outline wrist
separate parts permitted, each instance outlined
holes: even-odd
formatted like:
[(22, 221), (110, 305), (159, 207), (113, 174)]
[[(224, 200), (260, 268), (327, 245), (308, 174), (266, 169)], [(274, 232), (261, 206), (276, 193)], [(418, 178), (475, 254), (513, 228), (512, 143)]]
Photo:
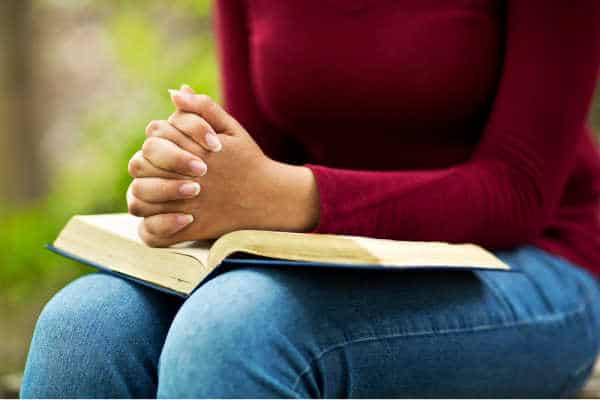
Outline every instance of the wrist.
[(266, 170), (267, 196), (265, 197), (268, 223), (269, 229), (297, 232), (311, 231), (317, 225), (319, 218), (319, 199), (316, 181), (312, 172), (308, 167), (287, 164), (268, 159)]

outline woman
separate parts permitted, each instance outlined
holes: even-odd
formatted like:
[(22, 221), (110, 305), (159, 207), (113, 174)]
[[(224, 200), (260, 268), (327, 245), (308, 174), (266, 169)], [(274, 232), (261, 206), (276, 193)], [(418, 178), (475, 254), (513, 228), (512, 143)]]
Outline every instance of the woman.
[(185, 240), (211, 238), (235, 229), (254, 228), (353, 234), (397, 239), (472, 242), (485, 246), (522, 273), (490, 271), (378, 273), (241, 268), (216, 276), (184, 302), (111, 276), (87, 275), (65, 288), (47, 305), (37, 324), (26, 368), (22, 394), (26, 397), (433, 397), (550, 397), (574, 395), (590, 374), (600, 345), (600, 217), (600, 157), (585, 121), (600, 66), (600, 2), (590, 0), (569, 4), (559, 0), (374, 1), (304, 1), (218, 0), (216, 20), (226, 110), (185, 86), (171, 95), (177, 110), (168, 120), (150, 122), (144, 147), (129, 164), (134, 180), (127, 195), (130, 212), (145, 217), (139, 234), (150, 245), (165, 246)]

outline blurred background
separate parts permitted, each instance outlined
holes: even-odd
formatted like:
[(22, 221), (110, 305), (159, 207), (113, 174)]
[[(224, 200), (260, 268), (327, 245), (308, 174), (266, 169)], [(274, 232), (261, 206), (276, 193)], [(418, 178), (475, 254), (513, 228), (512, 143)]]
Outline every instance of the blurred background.
[[(130, 179), (127, 174), (127, 160), (143, 143), (145, 126), (151, 119), (166, 118), (172, 111), (167, 89), (187, 83), (198, 90), (219, 99), (216, 62), (213, 41), (210, 0), (135, 1), (96, 0), (0, 0), (0, 352), (0, 396), (4, 385), (11, 385), (22, 369), (33, 327), (40, 310), (53, 293), (78, 275), (89, 272), (87, 268), (44, 250), (72, 214), (126, 211), (125, 191)], [(590, 118), (598, 131), (600, 127), (600, 106), (596, 100)]]
[(44, 249), (44, 245), (52, 241), (71, 214), (126, 211), (125, 191), (130, 179), (127, 174), (127, 160), (143, 143), (145, 126), (152, 119), (166, 118), (173, 111), (167, 90), (185, 83), (218, 99), (217, 68), (214, 52), (210, 0), (135, 1), (47, 0), (0, 0), (0, 335), (0, 398), (3, 385), (11, 385), (11, 374), (22, 370), (30, 337), (37, 315), (54, 292), (78, 275), (89, 272), (87, 268), (57, 256)]

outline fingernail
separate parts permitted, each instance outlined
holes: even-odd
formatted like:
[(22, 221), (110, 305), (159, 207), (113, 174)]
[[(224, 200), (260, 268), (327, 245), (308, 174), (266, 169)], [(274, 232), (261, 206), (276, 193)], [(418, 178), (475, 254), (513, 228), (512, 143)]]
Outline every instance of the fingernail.
[(194, 98), (192, 94), (184, 92), (178, 92), (178, 96), (185, 101), (186, 101), (190, 102), (194, 100)]
[(217, 152), (221, 150), (222, 149), (222, 145), (216, 134), (209, 131), (206, 135), (206, 141), (208, 146), (212, 151)]
[(182, 184), (179, 188), (180, 195), (181, 194), (185, 196), (188, 197), (196, 196), (200, 191), (200, 185), (196, 182), (189, 182)]
[(207, 165), (202, 161), (197, 160), (193, 160), (191, 161), (190, 162), (190, 168), (196, 177), (197, 176), (203, 176), (206, 174), (207, 170)]
[(179, 91), (175, 89), (168, 89), (169, 94), (173, 97), (174, 96), (178, 95), (179, 93)]
[(176, 223), (177, 225), (182, 227), (188, 225), (193, 222), (194, 218), (193, 215), (187, 214), (183, 214), (185, 215), (178, 215), (176, 218)]
[(180, 90), (189, 89), (187, 90), (192, 89), (189, 85), (185, 84), (182, 84), (180, 88)]

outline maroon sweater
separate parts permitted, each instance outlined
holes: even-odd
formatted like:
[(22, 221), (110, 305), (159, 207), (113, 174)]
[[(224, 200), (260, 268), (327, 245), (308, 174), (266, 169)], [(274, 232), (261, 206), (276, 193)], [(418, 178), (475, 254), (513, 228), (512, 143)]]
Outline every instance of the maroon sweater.
[(600, 0), (515, 0), (506, 2), (494, 0), (219, 0), (215, 8), (225, 107), (248, 129), (268, 155), (278, 160), (308, 165), (316, 177), (320, 198), (320, 221), (315, 231), (408, 240), (428, 240), (477, 243), (492, 249), (506, 249), (530, 243), (574, 262), (600, 275), (600, 156), (586, 120), (600, 65)]

